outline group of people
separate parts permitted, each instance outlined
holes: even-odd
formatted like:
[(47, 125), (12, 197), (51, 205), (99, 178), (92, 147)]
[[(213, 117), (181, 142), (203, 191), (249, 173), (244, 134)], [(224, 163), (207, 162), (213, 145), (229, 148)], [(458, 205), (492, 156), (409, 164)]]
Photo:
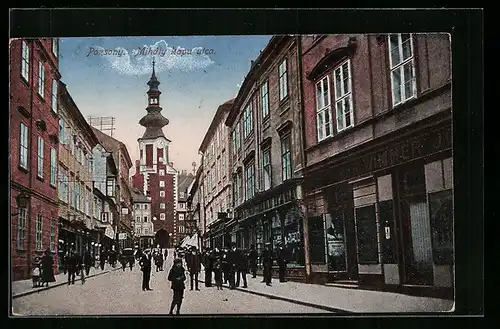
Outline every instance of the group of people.
[(33, 288), (45, 286), (49, 287), (49, 283), (57, 281), (55, 279), (53, 265), (54, 264), (52, 255), (51, 254), (50, 249), (47, 249), (44, 254), (42, 258), (38, 257), (35, 258), (32, 271), (32, 276)]

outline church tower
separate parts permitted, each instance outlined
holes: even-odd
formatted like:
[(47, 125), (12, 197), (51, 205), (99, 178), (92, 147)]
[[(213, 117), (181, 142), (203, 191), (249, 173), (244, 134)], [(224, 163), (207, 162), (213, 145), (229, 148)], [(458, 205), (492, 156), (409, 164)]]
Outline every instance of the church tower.
[(147, 114), (139, 120), (139, 124), (146, 128), (142, 137), (138, 139), (140, 159), (135, 162), (136, 171), (132, 178), (133, 186), (143, 191), (144, 194), (151, 199), (151, 218), (140, 218), (135, 220), (148, 220), (153, 222), (154, 232), (155, 248), (158, 244), (163, 248), (171, 247), (170, 235), (174, 230), (174, 224), (176, 199), (177, 172), (169, 161), (169, 146), (170, 140), (166, 138), (163, 131), (163, 127), (169, 124), (169, 120), (161, 114), (160, 98), (161, 92), (158, 88), (160, 84), (155, 73), (155, 61), (153, 60), (152, 74), (147, 84), (150, 88), (147, 92), (148, 100), (148, 104), (146, 108)]

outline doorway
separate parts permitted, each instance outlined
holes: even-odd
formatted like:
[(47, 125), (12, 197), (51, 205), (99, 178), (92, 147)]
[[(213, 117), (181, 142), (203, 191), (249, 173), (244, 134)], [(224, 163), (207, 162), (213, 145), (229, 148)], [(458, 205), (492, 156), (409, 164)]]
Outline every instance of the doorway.
[(425, 173), (423, 164), (406, 167), (397, 174), (397, 184), (399, 195), (399, 210), (400, 224), (401, 228), (400, 245), (403, 266), (401, 266), (403, 283), (410, 285), (433, 285), (433, 266), (431, 236), (430, 221), (428, 211), (425, 180)]

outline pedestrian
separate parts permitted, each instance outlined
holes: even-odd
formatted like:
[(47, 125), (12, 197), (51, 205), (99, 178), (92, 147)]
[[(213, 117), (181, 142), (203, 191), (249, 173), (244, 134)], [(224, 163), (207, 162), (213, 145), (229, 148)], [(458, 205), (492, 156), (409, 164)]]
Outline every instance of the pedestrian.
[(127, 260), (125, 255), (124, 254), (120, 254), (120, 262), (122, 266), (122, 270), (125, 271), (127, 263)]
[(88, 276), (90, 272), (90, 269), (93, 263), (93, 260), (91, 255), (88, 249), (86, 249), (84, 253), (83, 262), (85, 270), (86, 276)]
[(286, 253), (282, 245), (280, 243), (277, 253), (277, 259), (279, 267), (279, 281), (282, 282), (286, 282), (286, 270), (287, 260)]
[(81, 278), (82, 285), (85, 284), (86, 280), (85, 271), (84, 256), (82, 256), (78, 255), (77, 260), (77, 271), (80, 275), (80, 280)]
[(151, 269), (152, 264), (151, 259), (150, 252), (146, 252), (142, 257), (139, 263), (141, 270), (143, 273), (142, 290), (145, 291), (150, 291), (152, 290), (149, 285), (150, 281)]
[[(205, 287), (211, 287), (212, 283), (212, 271), (214, 271), (214, 266), (213, 268), (215, 258), (213, 253), (211, 249), (208, 248), (205, 253), (204, 261), (205, 265)], [(215, 252), (218, 252), (217, 248)]]
[(173, 311), (176, 305), (177, 307), (176, 314), (180, 314), (180, 309), (182, 302), (184, 293), (186, 276), (185, 275), (185, 270), (182, 265), (182, 260), (177, 258), (176, 258), (170, 271), (168, 276), (168, 280), (172, 282), (171, 287), (173, 291), (173, 297), (171, 305), (169, 314), (173, 314)]
[(168, 255), (168, 250), (169, 249), (165, 248), (164, 259), (166, 262)]
[(237, 267), (239, 263), (240, 255), (239, 257), (239, 252), (236, 247), (236, 243), (233, 242), (231, 245), (231, 250), (229, 250), (228, 255), (228, 269), (229, 281), (230, 289), (234, 289), (236, 288), (235, 275), (237, 272)]
[(265, 249), (264, 250), (262, 254), (263, 266), (263, 281), (261, 281), (266, 283), (266, 285), (271, 286), (272, 278), (272, 262), (273, 264), (272, 252), (270, 248), (270, 243), (266, 243)]
[(68, 251), (64, 253), (62, 259), (61, 259), (63, 267), (63, 272), (65, 276), (67, 272), (67, 265), (69, 253)]
[(131, 272), (133, 269), (133, 265), (134, 267), (135, 260), (133, 256), (130, 256), (128, 260), (129, 261), (129, 265)]
[(54, 272), (53, 265), (54, 264), (50, 249), (47, 249), (41, 261), (41, 267), (42, 271), (41, 275), (42, 287), (45, 283), (47, 287), (49, 286), (49, 282), (55, 282)]
[(102, 251), (99, 259), (101, 271), (103, 271), (105, 266), (106, 258), (106, 254), (103, 250), (103, 253)]
[(198, 287), (198, 277), (199, 273), (201, 270), (201, 257), (196, 247), (194, 246), (193, 246), (190, 253), (186, 254), (185, 258), (187, 267), (190, 275), (190, 290), (193, 290), (193, 280), (194, 282), (195, 288), (198, 292), (200, 290)]
[(257, 269), (257, 265), (258, 255), (257, 250), (256, 250), (254, 245), (252, 243), (249, 254), (249, 259), (250, 269), (252, 274), (252, 278), (256, 278)]
[(247, 276), (246, 276), (248, 272), (248, 256), (246, 251), (242, 250), (237, 253), (237, 256), (238, 254), (236, 269), (236, 273), (237, 277), (236, 282), (236, 287), (239, 287), (240, 283), (240, 277), (242, 278), (243, 284), (242, 288), (247, 288)]
[(31, 274), (32, 276), (33, 288), (40, 287), (41, 277), (41, 261), (39, 257), (36, 257), (33, 264), (33, 269)]
[(68, 285), (76, 283), (75, 282), (75, 277), (77, 270), (78, 261), (78, 257), (75, 251), (71, 250), (68, 257), (67, 261), (68, 279)]
[(223, 290), (222, 283), (222, 264), (221, 260), (220, 255), (215, 258), (215, 259), (213, 267), (215, 275), (215, 284), (217, 288), (217, 290)]
[(229, 281), (229, 265), (228, 254), (229, 252), (226, 247), (221, 252), (221, 260), (223, 276), (223, 280), (224, 284), (227, 284)]

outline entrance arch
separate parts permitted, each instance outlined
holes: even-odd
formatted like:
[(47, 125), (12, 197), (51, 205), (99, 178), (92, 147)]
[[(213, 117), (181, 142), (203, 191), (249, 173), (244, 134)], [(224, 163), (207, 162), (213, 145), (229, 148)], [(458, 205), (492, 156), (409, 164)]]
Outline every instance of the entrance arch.
[(169, 233), (164, 229), (160, 229), (155, 235), (155, 247), (160, 244), (160, 248), (168, 248), (169, 246), (169, 238), (170, 240)]

